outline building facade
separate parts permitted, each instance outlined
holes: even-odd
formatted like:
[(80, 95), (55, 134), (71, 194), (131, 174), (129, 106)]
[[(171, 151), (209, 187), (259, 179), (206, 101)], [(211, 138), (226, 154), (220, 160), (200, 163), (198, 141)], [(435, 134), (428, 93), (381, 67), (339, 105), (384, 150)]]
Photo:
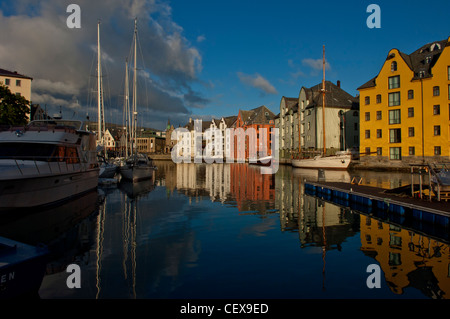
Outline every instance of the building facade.
[[(282, 97), (280, 104), (280, 112), (279, 116), (276, 120), (280, 135), (279, 146), (280, 144), (280, 158), (289, 159), (300, 156), (304, 158), (310, 157), (323, 152), (323, 131), (323, 104), (322, 83), (310, 88), (301, 87), (298, 98), (292, 98)], [(342, 89), (339, 81), (335, 84), (329, 81), (325, 81), (325, 141), (327, 154), (333, 154), (340, 151), (359, 147), (359, 100)]]
[[(275, 117), (277, 116), (264, 105), (248, 111), (244, 110), (240, 110), (233, 126), (235, 129), (233, 137), (234, 141), (233, 145), (234, 149), (234, 159), (239, 160), (243, 159), (248, 160), (252, 158), (252, 149), (257, 152), (264, 151), (266, 155), (271, 156), (272, 139), (272, 135), (271, 133), (275, 127)], [(256, 134), (252, 142), (250, 135), (245, 134), (245, 141), (240, 141), (238, 135), (236, 134), (238, 129), (242, 129), (245, 133), (249, 128), (253, 129)], [(244, 142), (244, 154), (241, 153), (242, 148), (240, 143)], [(266, 139), (260, 134), (265, 131)]]
[(299, 124), (298, 120), (299, 118), (298, 107), (299, 99), (295, 98), (285, 97), (283, 96), (280, 103), (279, 124), (278, 124), (280, 140), (279, 143), (280, 154), (280, 158), (291, 158), (294, 153), (298, 153), (299, 149), (298, 150), (299, 132), (298, 134)]
[(0, 83), (1, 83), (8, 87), (13, 94), (20, 95), (24, 97), (27, 100), (31, 102), (31, 86), (32, 78), (25, 75), (20, 74), (15, 71), (14, 72), (3, 69), (0, 69)]
[(449, 133), (450, 115), (450, 48), (448, 48), (449, 39), (429, 43), (408, 55), (396, 49), (390, 50), (378, 75), (360, 87), (359, 86), (361, 111), (360, 116), (361, 153), (365, 154), (360, 160), (366, 162), (403, 163), (442, 162), (448, 162), (450, 157), (450, 137)]

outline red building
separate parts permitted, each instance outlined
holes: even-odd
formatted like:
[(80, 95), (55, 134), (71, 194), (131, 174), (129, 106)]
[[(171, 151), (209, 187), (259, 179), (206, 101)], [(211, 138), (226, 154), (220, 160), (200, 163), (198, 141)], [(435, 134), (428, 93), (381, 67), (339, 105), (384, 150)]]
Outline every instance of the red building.
[[(267, 156), (271, 156), (271, 131), (275, 126), (274, 120), (276, 115), (265, 106), (260, 106), (260, 107), (247, 111), (243, 110), (239, 110), (239, 113), (235, 123), (234, 150), (234, 158), (238, 159), (242, 158), (240, 147), (242, 147), (242, 137), (240, 141), (238, 129), (241, 128), (246, 132), (245, 137), (245, 160), (253, 158), (252, 153), (256, 155), (258, 151), (266, 151)], [(260, 134), (265, 131), (266, 139)], [(252, 130), (255, 133), (253, 137), (249, 134)], [(254, 129), (248, 131), (248, 129)]]

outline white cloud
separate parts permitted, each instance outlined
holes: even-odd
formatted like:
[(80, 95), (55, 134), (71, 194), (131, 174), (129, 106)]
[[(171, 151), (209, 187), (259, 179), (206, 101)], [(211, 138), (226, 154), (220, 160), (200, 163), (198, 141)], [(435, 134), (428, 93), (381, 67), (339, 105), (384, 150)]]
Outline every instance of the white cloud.
[(40, 79), (38, 78), (33, 80), (32, 84), (33, 90), (40, 92), (55, 93), (66, 95), (75, 95), (79, 94), (80, 88), (76, 86), (72, 83), (66, 83), (59, 81), (54, 82), (47, 79)]
[(276, 94), (278, 93), (274, 86), (266, 79), (260, 75), (261, 74), (256, 73), (253, 75), (246, 74), (241, 72), (238, 72), (237, 74), (239, 78), (242, 83), (260, 90), (267, 94)]
[[(315, 59), (307, 58), (302, 60), (302, 64), (311, 68), (314, 70), (322, 70), (323, 68), (323, 59)], [(326, 61), (325, 62), (325, 70), (329, 70), (331, 68), (330, 64)]]

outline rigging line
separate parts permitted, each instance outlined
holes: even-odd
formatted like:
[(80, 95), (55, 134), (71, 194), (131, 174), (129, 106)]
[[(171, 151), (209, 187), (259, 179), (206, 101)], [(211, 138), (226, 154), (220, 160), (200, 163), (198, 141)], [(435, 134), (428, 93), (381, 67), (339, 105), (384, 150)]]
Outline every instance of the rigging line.
[[(137, 41), (139, 49), (140, 52), (144, 71), (147, 70), (143, 53), (141, 43), (139, 39), (139, 37), (137, 37)], [(145, 90), (146, 98), (146, 111), (148, 111), (149, 105), (149, 100), (147, 83), (147, 79), (144, 77)], [(150, 78), (150, 72), (148, 72), (149, 76), (149, 80)], [(141, 118), (142, 120), (142, 117)]]
[(92, 73), (93, 74), (92, 70), (93, 70), (96, 53), (94, 51), (93, 56), (93, 57), (91, 60), (91, 68), (89, 74), (91, 75), (88, 77), (87, 96), (87, 101), (86, 101), (88, 108), (92, 107), (92, 91), (93, 89), (91, 85), (91, 78), (93, 77)]

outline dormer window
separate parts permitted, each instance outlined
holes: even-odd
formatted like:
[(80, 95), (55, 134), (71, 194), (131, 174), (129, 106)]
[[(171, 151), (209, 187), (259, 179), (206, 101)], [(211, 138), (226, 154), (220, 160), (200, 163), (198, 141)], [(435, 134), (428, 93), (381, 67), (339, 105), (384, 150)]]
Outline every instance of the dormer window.
[(431, 63), (431, 56), (427, 56), (425, 59), (425, 63), (427, 64)]
[(431, 52), (436, 50), (440, 50), (441, 49), (441, 45), (439, 43), (435, 43), (431, 45), (430, 50)]
[(425, 71), (421, 70), (420, 72), (419, 70), (419, 78), (424, 78), (425, 76)]
[(395, 61), (394, 60), (391, 64), (391, 72), (397, 71), (397, 62)]

